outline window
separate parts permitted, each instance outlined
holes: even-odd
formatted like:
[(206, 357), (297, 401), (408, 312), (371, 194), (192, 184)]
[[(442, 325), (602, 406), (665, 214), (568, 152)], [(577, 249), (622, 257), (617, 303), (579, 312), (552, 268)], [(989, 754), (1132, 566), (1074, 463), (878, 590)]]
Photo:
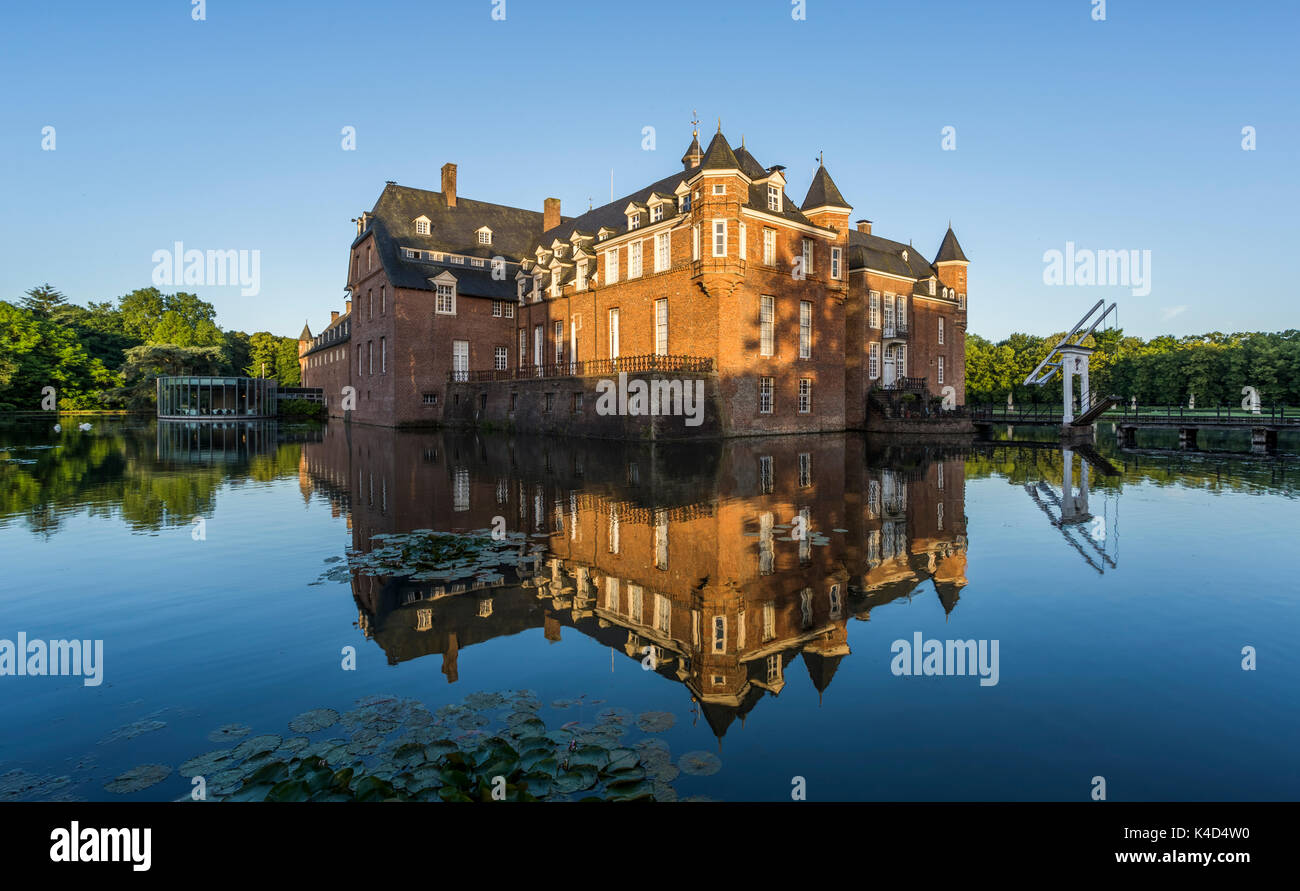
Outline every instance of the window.
[(692, 260), (700, 260), (700, 230), (698, 225), (692, 227)]
[(943, 345), (945, 342), (945, 321), (943, 317), (939, 317), (938, 321), (937, 340), (939, 345)]
[(662, 204), (657, 204), (650, 208), (650, 222), (660, 222), (663, 218), (663, 208)]
[(571, 413), (576, 415), (583, 413), (583, 403), (584, 395), (581, 391), (571, 393)]
[(556, 365), (562, 363), (564, 350), (564, 325), (563, 321), (555, 321), (553, 326), (554, 330), (555, 359)]
[(813, 271), (813, 243), (811, 239), (804, 238), (802, 242), (803, 271), (805, 275), (810, 275)]
[(380, 304), (381, 316), (386, 315), (386, 286), (381, 286), (380, 290), (381, 298)]
[(831, 247), (831, 277), (838, 280), (841, 276), (841, 248), (837, 247)]
[(534, 328), (533, 361), (535, 366), (540, 368), (543, 363), (544, 329), (542, 324), (537, 324)]
[[(936, 293), (936, 281), (933, 279), (929, 279), (929, 294), (933, 297)], [(944, 290), (944, 297), (947, 298), (948, 296), (948, 290), (946, 287)]]
[(611, 308), (608, 315), (609, 321), (609, 358), (614, 359), (619, 357), (619, 308)]
[(742, 221), (739, 225), (739, 258), (744, 261), (747, 257), (747, 226)]
[(527, 352), (527, 329), (521, 327), (519, 330), (519, 367), (522, 368), (526, 364)]
[(880, 374), (880, 346), (879, 342), (871, 342), (869, 350), (869, 378), (875, 380), (879, 378)]
[(386, 373), (386, 337), (380, 337), (381, 349), (381, 373)]
[(945, 361), (943, 356), (939, 356), (937, 359), (937, 383), (944, 384)]
[(966, 307), (966, 295), (963, 293), (959, 293), (957, 297), (958, 305), (960, 310), (964, 311)]
[(453, 285), (440, 283), (436, 285), (436, 304), (435, 309), (437, 314), (455, 314), (455, 290)]
[(514, 318), (514, 305), (510, 303), (504, 303), (504, 313), (506, 318)]
[(668, 356), (668, 301), (666, 297), (655, 300), (655, 355)]
[(605, 580), (606, 600), (606, 609), (617, 613), (619, 610), (619, 592), (620, 584), (619, 579), (607, 576)]
[(769, 266), (774, 266), (776, 263), (776, 230), (771, 228), (764, 228), (763, 233), (763, 264)]
[[(516, 392), (511, 392), (509, 399), (509, 412), (514, 413), (517, 407), (518, 393)], [(525, 512), (526, 509), (522, 500), (520, 503), (521, 515)]]
[(641, 217), (640, 213), (636, 213), (629, 215), (629, 230), (633, 230), (639, 228), (641, 223)]
[(492, 313), (493, 317), (502, 317), (503, 313), (502, 305), (502, 301), (493, 301)]
[(618, 249), (614, 248), (605, 252), (605, 260), (604, 279), (606, 284), (615, 284), (619, 279), (619, 264)]
[(691, 207), (691, 196), (689, 192), (679, 196), (679, 208), (682, 213), (690, 212)]
[(800, 301), (799, 332), (799, 358), (804, 359), (811, 358), (812, 313), (812, 304), (808, 301)]
[(583, 260), (578, 262), (576, 266), (575, 290), (579, 291), (584, 291), (587, 287), (587, 261)]
[(713, 220), (713, 251), (712, 255), (715, 257), (725, 257), (727, 254), (727, 225), (725, 220)]
[(504, 346), (498, 346), (494, 348), (494, 370), (507, 370), (508, 364), (508, 348)]
[(880, 313), (881, 305), (879, 292), (871, 291), (869, 295), (869, 328), (880, 328)]
[(727, 644), (727, 621), (725, 616), (715, 616), (713, 623), (713, 636), (712, 651), (715, 653), (725, 653)]
[(770, 357), (774, 355), (774, 297), (765, 295), (760, 297), (760, 355), (764, 357)]
[(811, 453), (798, 453), (798, 485), (805, 488), (811, 486)]
[(628, 245), (628, 270), (627, 275), (629, 279), (639, 277), (642, 273), (642, 241), (635, 241)]
[(799, 413), (810, 413), (811, 409), (811, 394), (812, 380), (808, 378), (801, 378), (799, 381), (799, 405), (798, 409)]
[(670, 242), (670, 234), (667, 232), (656, 235), (655, 242), (654, 271), (659, 272), (665, 271), (669, 268), (671, 259)]
[(760, 377), (759, 396), (759, 411), (764, 414), (768, 414), (772, 413), (773, 407), (773, 377)]
[(489, 245), (492, 243), (492, 234), (491, 230), (485, 227), (478, 230), (478, 244)]
[(763, 608), (763, 640), (764, 642), (774, 639), (776, 635), (775, 628), (775, 602), (769, 600), (764, 603)]
[(725, 184), (719, 183), (714, 183), (712, 186), (712, 195), (726, 195), (726, 189)]
[(667, 511), (658, 508), (654, 513), (654, 536), (655, 568), (659, 570), (668, 570), (668, 530)]
[(468, 379), (469, 359), (469, 342), (462, 340), (455, 340), (453, 344), (453, 378), (463, 381)]
[(553, 412), (555, 394), (552, 392), (545, 393), (544, 402), (544, 412), (549, 413)]
[(373, 357), (374, 359), (373, 341), (367, 341), (368, 370), (368, 374), (373, 375), (374, 371), (374, 366)]
[(356, 352), (357, 354), (357, 373), (359, 377), (363, 372), (363, 357), (361, 345), (358, 343)]
[(426, 218), (420, 217), (415, 222), (416, 233), (419, 235), (429, 235), (431, 230), (430, 221)]
[(554, 298), (560, 296), (561, 290), (561, 281), (562, 269), (557, 266), (552, 272), (550, 286), (551, 294)]
[(373, 299), (373, 289), (368, 289), (367, 293), (368, 315), (368, 319), (373, 319), (374, 302)]
[(777, 212), (781, 212), (781, 191), (779, 187), (773, 184), (769, 184), (767, 188), (767, 202), (768, 210)]
[(432, 406), (438, 404), (438, 394), (435, 392), (427, 392), (422, 394), (422, 400), (423, 404)]
[[(769, 575), (773, 573), (774, 567), (774, 518), (772, 512), (765, 512), (760, 516), (759, 543), (759, 575)], [(769, 455), (760, 459), (760, 484), (764, 493), (770, 492), (770, 487), (765, 483), (770, 483), (771, 475), (771, 459)], [(766, 620), (764, 640), (770, 639), (766, 636)]]

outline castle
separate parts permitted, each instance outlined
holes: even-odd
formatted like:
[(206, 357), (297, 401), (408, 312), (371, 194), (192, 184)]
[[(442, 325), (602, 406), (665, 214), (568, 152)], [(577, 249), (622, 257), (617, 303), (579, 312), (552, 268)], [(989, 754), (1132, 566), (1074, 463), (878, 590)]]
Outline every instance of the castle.
[[(575, 218), (561, 215), (559, 199), (547, 198), (541, 213), (459, 197), (456, 164), (444, 164), (439, 193), (387, 183), (372, 211), (360, 215), (349, 255), (346, 307), (316, 336), (305, 326), (299, 341), (303, 386), (322, 388), (331, 415), (391, 427), (492, 423), (524, 431), (619, 437), (719, 436), (868, 429), (883, 395), (904, 393), (927, 406), (964, 405), (967, 260), (950, 226), (932, 262), (912, 246), (873, 235), (870, 220), (850, 225), (852, 210), (821, 162), (801, 204), (787, 196), (784, 166), (763, 166), (744, 145), (733, 148), (719, 130), (703, 149), (696, 131), (677, 172)], [(704, 422), (688, 426), (673, 412), (603, 412), (596, 396), (616, 378), (622, 387), (669, 390), (670, 381), (704, 389)]]

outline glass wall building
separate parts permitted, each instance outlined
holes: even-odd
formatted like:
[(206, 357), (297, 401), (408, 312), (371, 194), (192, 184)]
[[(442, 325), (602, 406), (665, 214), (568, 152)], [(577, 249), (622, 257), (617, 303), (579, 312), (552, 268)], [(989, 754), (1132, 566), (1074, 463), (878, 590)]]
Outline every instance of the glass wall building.
[(157, 378), (157, 416), (161, 419), (183, 419), (274, 418), (277, 413), (277, 382), (272, 379), (228, 377), (189, 377), (174, 376)]

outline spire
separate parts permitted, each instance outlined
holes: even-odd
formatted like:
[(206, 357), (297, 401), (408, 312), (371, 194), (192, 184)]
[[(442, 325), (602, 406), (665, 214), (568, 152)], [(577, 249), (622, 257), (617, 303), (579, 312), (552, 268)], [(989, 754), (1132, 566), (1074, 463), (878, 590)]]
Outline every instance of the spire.
[(969, 262), (957, 240), (950, 223), (934, 261), (935, 264), (946, 262)]
[(705, 152), (702, 167), (706, 169), (739, 169), (740, 165), (735, 155), (720, 130), (713, 138)]
[(830, 207), (851, 209), (851, 205), (847, 203), (819, 158), (819, 166), (814, 176), (806, 197), (803, 202), (800, 209), (804, 211), (821, 207)]
[(299, 340), (300, 342), (305, 341), (311, 341), (313, 337), (308, 324), (306, 320), (305, 320), (303, 329), (300, 335)]
[(698, 116), (693, 110), (692, 127), (692, 142), (681, 159), (684, 169), (688, 171), (695, 167), (699, 166), (703, 158), (703, 152), (700, 146), (698, 138)]

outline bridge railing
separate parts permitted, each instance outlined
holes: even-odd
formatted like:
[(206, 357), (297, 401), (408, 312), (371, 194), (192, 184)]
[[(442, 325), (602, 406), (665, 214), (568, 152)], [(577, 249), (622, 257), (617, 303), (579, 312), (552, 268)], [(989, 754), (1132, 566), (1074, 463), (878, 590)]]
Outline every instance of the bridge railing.
[(1238, 406), (1219, 406), (1199, 408), (1191, 408), (1184, 406), (1134, 406), (1130, 403), (1116, 407), (1106, 414), (1106, 420), (1118, 423), (1139, 423), (1143, 421), (1159, 420), (1167, 422), (1178, 421), (1194, 427), (1197, 423), (1246, 425), (1255, 424), (1262, 426), (1300, 426), (1300, 407), (1277, 405), (1260, 407), (1258, 411)]

